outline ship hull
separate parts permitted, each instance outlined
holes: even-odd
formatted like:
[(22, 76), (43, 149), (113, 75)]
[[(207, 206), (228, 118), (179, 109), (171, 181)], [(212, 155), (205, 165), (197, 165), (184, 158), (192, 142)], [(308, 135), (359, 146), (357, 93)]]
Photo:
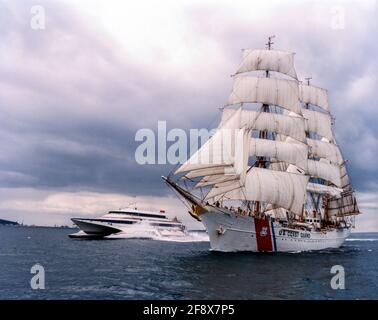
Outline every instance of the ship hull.
[(72, 218), (71, 220), (80, 228), (79, 232), (69, 235), (69, 237), (73, 238), (96, 239), (106, 238), (109, 239), (123, 238), (132, 239), (162, 239), (167, 238), (172, 239), (179, 239), (187, 237), (187, 232), (178, 228), (173, 228), (169, 229), (162, 227), (153, 226), (146, 222), (130, 223), (120, 223), (109, 221), (108, 222), (102, 221), (92, 221), (96, 219), (86, 219)]
[(90, 236), (99, 237), (103, 237), (120, 232), (121, 231), (120, 229), (115, 227), (111, 224), (91, 221), (84, 219), (78, 219), (74, 218), (70, 220), (72, 220), (86, 235)]
[(311, 231), (288, 228), (277, 222), (274, 222), (269, 219), (257, 219), (253, 217), (239, 215), (227, 210), (212, 207), (207, 209), (207, 212), (201, 215), (201, 220), (207, 230), (210, 240), (211, 249), (215, 251), (228, 252), (248, 251), (253, 252), (297, 252), (319, 250), (331, 248), (339, 248), (344, 242), (350, 233), (350, 228), (331, 229), (327, 231)]

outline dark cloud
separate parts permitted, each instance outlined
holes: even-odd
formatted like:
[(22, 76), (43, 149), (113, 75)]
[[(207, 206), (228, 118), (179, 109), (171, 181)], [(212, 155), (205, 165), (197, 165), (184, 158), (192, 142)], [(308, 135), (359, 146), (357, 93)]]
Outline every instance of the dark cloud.
[[(134, 141), (135, 132), (141, 128), (151, 128), (156, 132), (157, 120), (167, 120), (169, 127), (193, 128), (214, 127), (219, 116), (217, 109), (225, 100), (231, 86), (229, 75), (234, 71), (240, 59), (240, 47), (263, 47), (267, 35), (277, 33), (275, 48), (296, 51), (297, 68), (302, 76), (313, 75), (314, 83), (330, 90), (331, 109), (336, 118), (336, 134), (345, 155), (350, 161), (350, 172), (356, 188), (362, 191), (369, 191), (377, 180), (378, 170), (374, 162), (378, 156), (377, 133), (378, 114), (376, 93), (367, 87), (371, 83), (376, 87), (377, 65), (376, 61), (377, 47), (368, 31), (376, 28), (375, 15), (353, 2), (346, 3), (346, 30), (331, 30), (329, 6), (312, 3), (274, 8), (269, 12), (254, 13), (250, 19), (239, 18), (240, 12), (213, 5), (192, 5), (183, 8), (191, 32), (195, 34), (199, 43), (210, 43), (218, 50), (200, 53), (202, 62), (187, 74), (179, 74), (168, 68), (163, 72), (158, 68), (134, 62), (132, 56), (94, 21), (66, 5), (44, 1), (40, 2), (48, 12), (46, 30), (34, 31), (29, 27), (31, 1), (1, 1), (0, 24), (3, 38), (0, 45), (0, 180), (0, 187), (66, 188), (135, 194), (161, 195), (169, 193), (159, 178), (173, 168), (169, 165), (139, 165), (135, 162), (134, 153), (138, 143)], [(209, 63), (213, 72), (206, 72)], [(361, 77), (368, 84), (357, 82)], [(213, 60), (225, 63), (213, 64)]]

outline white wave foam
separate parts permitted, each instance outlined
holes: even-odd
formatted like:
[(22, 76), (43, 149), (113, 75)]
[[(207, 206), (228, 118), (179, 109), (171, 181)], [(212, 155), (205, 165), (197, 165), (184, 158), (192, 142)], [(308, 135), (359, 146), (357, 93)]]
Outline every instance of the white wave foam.
[(156, 237), (155, 240), (167, 241), (174, 242), (209, 242), (209, 238), (207, 234), (205, 233), (196, 233), (198, 232), (193, 233), (189, 232), (186, 236), (174, 237), (167, 237), (159, 236), (161, 237)]
[(129, 232), (123, 232), (111, 235), (105, 238), (112, 239), (147, 239), (160, 241), (177, 242), (208, 242), (209, 240), (208, 235), (203, 232), (189, 232), (185, 234), (177, 235), (172, 234), (170, 235), (163, 235), (155, 229), (150, 229), (148, 230), (141, 228), (137, 229), (134, 229), (133, 232), (127, 231)]
[(348, 238), (350, 239), (346, 239), (346, 241), (378, 241), (378, 239), (376, 238)]

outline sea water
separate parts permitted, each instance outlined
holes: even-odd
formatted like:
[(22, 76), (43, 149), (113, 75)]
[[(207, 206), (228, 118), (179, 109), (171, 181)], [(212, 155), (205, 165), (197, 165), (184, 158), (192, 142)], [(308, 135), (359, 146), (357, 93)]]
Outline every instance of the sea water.
[[(74, 230), (54, 228), (20, 227), (5, 227), (0, 227), (0, 299), (378, 299), (378, 233), (354, 233), (340, 249), (303, 253), (273, 253), (269, 254), (249, 253), (217, 253), (209, 251), (209, 242), (171, 242), (167, 241), (119, 239), (115, 240), (84, 240), (67, 238)], [(331, 286), (331, 279), (336, 275), (331, 273), (331, 268), (335, 265), (343, 266), (345, 274), (345, 289), (334, 290)], [(31, 289), (31, 278), (37, 275), (30, 272), (34, 264), (40, 264), (44, 270), (44, 289)]]

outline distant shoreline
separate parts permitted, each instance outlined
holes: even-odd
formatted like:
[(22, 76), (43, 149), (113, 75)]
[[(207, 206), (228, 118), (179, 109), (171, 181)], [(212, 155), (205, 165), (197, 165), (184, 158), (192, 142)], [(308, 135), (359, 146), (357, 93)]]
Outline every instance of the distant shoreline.
[(0, 224), (0, 227), (17, 227), (34, 228), (46, 228), (63, 229), (78, 229), (77, 227), (71, 226), (73, 227), (67, 226), (47, 226), (31, 225), (17, 224), (19, 223), (15, 224)]

